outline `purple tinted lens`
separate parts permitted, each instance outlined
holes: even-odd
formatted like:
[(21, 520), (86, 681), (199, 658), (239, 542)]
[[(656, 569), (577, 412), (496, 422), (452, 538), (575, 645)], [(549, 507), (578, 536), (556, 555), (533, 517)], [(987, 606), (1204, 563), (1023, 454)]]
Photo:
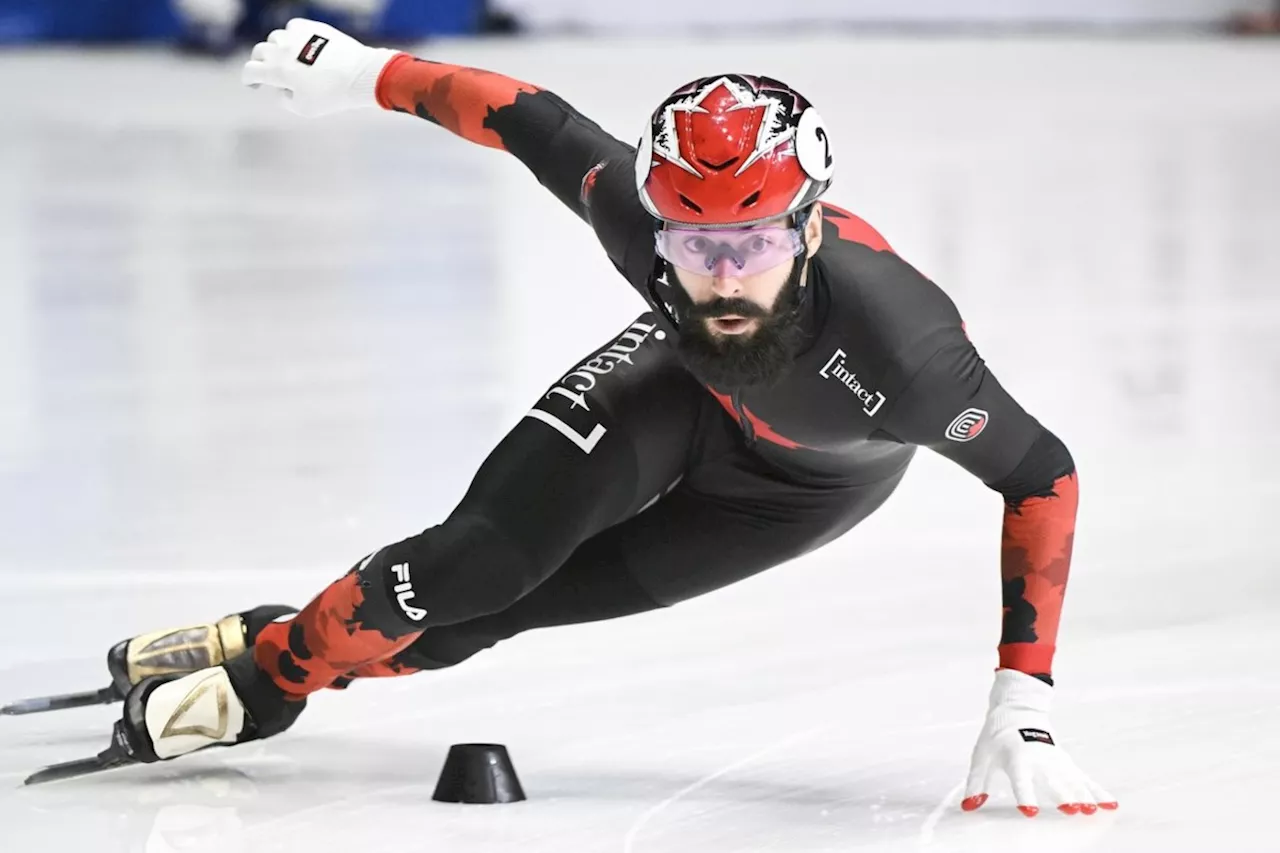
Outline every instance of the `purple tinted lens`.
[(798, 230), (778, 227), (729, 230), (685, 229), (665, 229), (657, 232), (657, 250), (659, 255), (677, 267), (697, 274), (708, 275), (717, 273), (746, 276), (761, 272), (787, 262), (803, 251), (803, 243)]

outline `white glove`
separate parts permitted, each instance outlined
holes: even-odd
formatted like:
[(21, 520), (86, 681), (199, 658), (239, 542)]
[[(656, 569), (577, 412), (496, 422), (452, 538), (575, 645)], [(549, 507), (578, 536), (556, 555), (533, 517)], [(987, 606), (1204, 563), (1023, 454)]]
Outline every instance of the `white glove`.
[(265, 41), (255, 46), (242, 74), (243, 82), (250, 87), (268, 86), (283, 91), (285, 108), (300, 116), (315, 117), (361, 107), (376, 106), (375, 89), (382, 70), (400, 51), (367, 47), (355, 39), (326, 24), (296, 17), (288, 22), (285, 29), (272, 32)]
[(987, 801), (995, 771), (1001, 771), (1010, 779), (1018, 809), (1029, 818), (1039, 814), (1037, 787), (1050, 795), (1054, 804), (1065, 814), (1095, 814), (1098, 808), (1115, 809), (1119, 806), (1114, 798), (1084, 775), (1061, 747), (1056, 745), (1049, 722), (1049, 709), (1054, 688), (1034, 677), (1012, 669), (999, 669), (991, 691), (987, 718), (974, 750), (962, 806), (965, 811), (977, 810)]

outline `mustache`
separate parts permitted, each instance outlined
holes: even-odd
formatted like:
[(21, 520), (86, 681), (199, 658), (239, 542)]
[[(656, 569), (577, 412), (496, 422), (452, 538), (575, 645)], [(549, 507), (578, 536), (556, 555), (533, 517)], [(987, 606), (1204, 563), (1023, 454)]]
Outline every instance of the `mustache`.
[(691, 319), (704, 319), (720, 317), (727, 315), (735, 315), (747, 318), (767, 318), (771, 316), (771, 312), (758, 304), (744, 298), (728, 298), (718, 297), (707, 303), (694, 303), (687, 308), (687, 316)]

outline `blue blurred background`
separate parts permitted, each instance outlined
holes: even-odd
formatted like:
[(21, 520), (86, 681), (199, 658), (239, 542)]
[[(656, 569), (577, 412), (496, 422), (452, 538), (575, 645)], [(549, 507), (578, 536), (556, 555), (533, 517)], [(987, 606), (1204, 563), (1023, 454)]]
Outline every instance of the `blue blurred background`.
[(237, 34), (242, 39), (255, 39), (289, 17), (300, 16), (324, 20), (340, 27), (390, 39), (415, 39), (439, 35), (463, 35), (485, 30), (485, 0), (337, 0), (314, 2), (282, 2), (278, 0), (73, 0), (0, 0), (0, 44), (55, 42), (221, 41), (219, 37)]
[(718, 33), (785, 26), (790, 29), (843, 27), (883, 30), (1117, 30), (1146, 32), (1176, 30), (1224, 30), (1236, 33), (1275, 33), (1280, 23), (1280, 3), (1275, 0), (941, 0), (798, 0), (786, 4), (762, 0), (648, 0), (639, 15), (632, 3), (571, 0), (0, 0), (0, 44), (56, 43), (167, 42), (216, 51), (253, 41), (295, 15), (323, 20), (364, 37), (393, 41), (411, 41), (431, 37), (538, 31), (597, 33), (710, 30)]

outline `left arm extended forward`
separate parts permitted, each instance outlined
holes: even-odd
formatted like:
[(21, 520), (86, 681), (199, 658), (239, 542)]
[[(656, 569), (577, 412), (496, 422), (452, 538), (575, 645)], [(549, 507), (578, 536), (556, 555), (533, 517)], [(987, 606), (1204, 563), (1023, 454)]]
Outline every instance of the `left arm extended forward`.
[(1074, 461), (1064, 443), (1024, 410), (1000, 384), (958, 326), (943, 333), (890, 414), (885, 430), (900, 440), (930, 448), (962, 466), (1004, 497), (1001, 556), (1003, 622), (999, 650), (1000, 667), (1032, 674), (1051, 684), (1052, 664), (1071, 559), (1077, 509), (1078, 483)]

